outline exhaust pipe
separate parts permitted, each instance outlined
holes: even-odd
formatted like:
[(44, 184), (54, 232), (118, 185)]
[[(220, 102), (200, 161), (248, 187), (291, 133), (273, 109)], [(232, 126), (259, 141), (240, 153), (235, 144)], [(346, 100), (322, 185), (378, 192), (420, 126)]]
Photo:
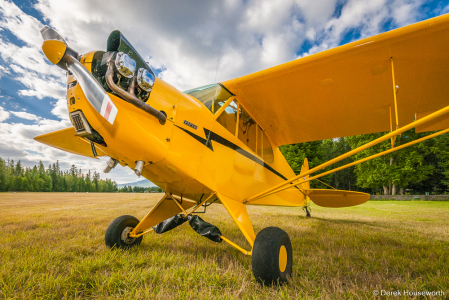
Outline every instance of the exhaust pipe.
[(112, 169), (114, 169), (116, 165), (117, 165), (119, 161), (112, 158), (110, 158), (107, 163), (106, 167), (103, 172), (105, 173), (109, 173)]
[[(108, 68), (105, 76), (107, 85), (109, 86), (109, 88), (126, 101), (131, 104), (157, 118), (163, 126), (166, 122), (166, 115), (147, 104), (139, 99), (132, 93), (126, 91), (122, 89), (115, 84), (113, 80), (113, 66), (114, 62), (110, 61), (108, 64)], [(134, 76), (129, 87), (135, 86), (135, 80)]]
[(144, 166), (144, 161), (140, 161), (142, 160), (136, 162), (136, 165), (134, 169), (135, 174), (139, 177), (141, 176), (142, 170)]

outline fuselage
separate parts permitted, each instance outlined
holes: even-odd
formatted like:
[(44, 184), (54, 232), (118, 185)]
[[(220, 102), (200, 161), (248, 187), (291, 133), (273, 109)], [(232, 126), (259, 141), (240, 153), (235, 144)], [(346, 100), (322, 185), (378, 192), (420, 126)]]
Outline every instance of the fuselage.
[[(193, 96), (183, 93), (157, 77), (149, 97), (146, 103), (167, 115), (167, 121), (163, 125), (154, 117), (111, 93), (107, 93), (119, 111), (112, 125), (104, 119), (88, 102), (79, 84), (73, 85), (76, 80), (73, 75), (68, 75), (67, 101), (69, 113), (81, 110), (93, 129), (103, 137), (106, 145), (97, 145), (105, 154), (119, 161), (122, 166), (134, 167), (137, 161), (144, 161), (142, 175), (169, 193), (195, 200), (199, 200), (215, 191), (235, 200), (243, 200), (283, 181), (295, 175), (278, 148), (272, 148), (272, 157), (268, 163), (261, 154), (238, 137), (242, 132), (237, 123), (236, 131), (232, 132), (217, 121), (218, 115)], [(251, 204), (302, 206), (304, 202), (304, 196), (296, 187), (255, 201)], [(80, 61), (91, 73), (94, 51), (82, 56)], [(238, 99), (234, 98), (234, 103), (238, 103)]]

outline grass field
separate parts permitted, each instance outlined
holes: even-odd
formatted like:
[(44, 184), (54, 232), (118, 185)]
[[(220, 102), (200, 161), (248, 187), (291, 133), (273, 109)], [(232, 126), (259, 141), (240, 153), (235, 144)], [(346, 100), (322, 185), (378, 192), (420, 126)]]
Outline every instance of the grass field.
[[(121, 215), (129, 214), (141, 219), (162, 195), (160, 194), (1, 193), (0, 201), (0, 299), (69, 299), (88, 298), (129, 299), (234, 299), (314, 299), (373, 299), (373, 290), (397, 291), (443, 291), (449, 299), (449, 202), (397, 201), (372, 201), (357, 207), (341, 209), (326, 209), (313, 206), (312, 218), (306, 219), (301, 208), (248, 206), (256, 233), (266, 226), (276, 226), (285, 230), (291, 237), (293, 248), (293, 276), (287, 285), (264, 288), (255, 282), (251, 269), (251, 259), (225, 243), (215, 243), (196, 234), (187, 223), (163, 235), (151, 234), (145, 236), (141, 245), (128, 251), (111, 251), (104, 246), (104, 232), (110, 221)], [(222, 205), (212, 205), (201, 217), (220, 228), (225, 236), (248, 249), (249, 246)]]

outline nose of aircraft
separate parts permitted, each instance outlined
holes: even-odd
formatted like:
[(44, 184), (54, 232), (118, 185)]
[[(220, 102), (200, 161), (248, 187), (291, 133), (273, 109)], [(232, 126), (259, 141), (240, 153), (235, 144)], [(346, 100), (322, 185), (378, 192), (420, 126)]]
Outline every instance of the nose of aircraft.
[(79, 54), (69, 47), (63, 38), (54, 30), (47, 26), (41, 29), (41, 34), (44, 40), (42, 47), (43, 52), (50, 62), (60, 67), (73, 73), (90, 104), (94, 107), (96, 111), (112, 125), (113, 124), (118, 111), (116, 107), (101, 85), (96, 80), (93, 76), (78, 60)]
[(42, 45), (42, 49), (45, 55), (49, 61), (56, 65), (57, 64), (61, 61), (67, 49), (67, 45), (63, 42), (58, 40), (45, 40)]

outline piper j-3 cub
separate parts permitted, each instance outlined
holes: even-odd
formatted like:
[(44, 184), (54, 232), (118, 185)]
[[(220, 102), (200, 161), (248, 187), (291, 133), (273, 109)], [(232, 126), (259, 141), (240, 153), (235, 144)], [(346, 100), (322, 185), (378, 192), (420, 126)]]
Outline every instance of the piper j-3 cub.
[[(235, 79), (182, 92), (160, 79), (119, 31), (113, 31), (108, 38), (106, 51), (94, 51), (81, 55), (71, 48), (57, 32), (47, 26), (42, 29), (43, 51), (51, 62), (67, 71), (67, 104), (72, 127), (36, 137), (37, 141), (73, 153), (90, 157), (109, 156), (105, 172), (109, 171), (118, 164), (129, 167), (164, 190), (165, 194), (142, 220), (125, 214), (112, 221), (106, 230), (105, 242), (108, 247), (125, 248), (140, 245), (143, 235), (154, 231), (160, 234), (187, 222), (196, 232), (216, 242), (224, 241), (252, 258), (252, 268), (255, 279), (264, 284), (284, 282), (292, 271), (293, 260), (291, 243), (287, 233), (278, 227), (267, 227), (255, 234), (245, 205), (270, 205), (308, 208), (310, 200), (322, 207), (346, 207), (365, 203), (369, 198), (368, 194), (350, 191), (310, 188), (310, 181), (339, 170), (403, 148), (449, 131), (449, 91), (449, 15), (444, 15), (329, 50)], [(390, 131), (386, 135), (310, 170), (306, 159), (299, 175), (295, 176), (279, 149), (281, 145), (385, 131)], [(195, 214), (213, 203), (222, 203), (250, 245), (238, 246), (215, 226), (204, 221)], [(386, 140), (391, 140), (391, 149), (318, 175), (312, 173)], [(394, 148), (395, 136), (415, 127), (419, 132), (441, 130), (415, 141)]]

